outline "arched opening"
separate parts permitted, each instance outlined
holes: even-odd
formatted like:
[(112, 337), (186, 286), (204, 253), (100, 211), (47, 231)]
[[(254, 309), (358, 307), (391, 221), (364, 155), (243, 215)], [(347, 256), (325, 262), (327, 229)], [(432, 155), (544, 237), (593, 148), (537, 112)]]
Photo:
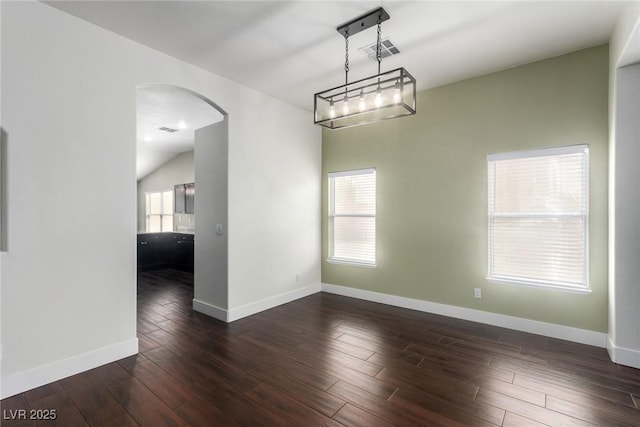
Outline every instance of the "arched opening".
[(156, 322), (166, 315), (170, 320), (170, 313), (163, 310), (182, 309), (186, 307), (170, 307), (173, 292), (181, 292), (183, 302), (185, 293), (191, 292), (193, 308), (223, 320), (226, 318), (216, 315), (216, 308), (223, 312), (227, 309), (227, 199), (227, 150), (228, 144), (227, 113), (206, 97), (185, 88), (162, 84), (144, 84), (136, 88), (137, 155), (136, 160), (137, 184), (137, 233), (138, 299), (152, 299), (164, 308), (157, 306), (154, 313), (139, 313), (138, 332), (149, 326), (146, 321), (152, 319)]

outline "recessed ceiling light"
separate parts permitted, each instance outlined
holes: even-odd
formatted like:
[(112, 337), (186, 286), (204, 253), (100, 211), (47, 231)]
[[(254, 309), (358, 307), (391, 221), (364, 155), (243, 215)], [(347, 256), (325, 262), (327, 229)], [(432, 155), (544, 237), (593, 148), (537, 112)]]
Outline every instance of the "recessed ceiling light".
[(147, 134), (147, 135), (144, 136), (144, 141), (146, 142), (150, 142), (152, 140), (151, 136)]
[(186, 129), (187, 127), (187, 126), (186, 122), (182, 120), (183, 121), (180, 121), (178, 125), (179, 129)]

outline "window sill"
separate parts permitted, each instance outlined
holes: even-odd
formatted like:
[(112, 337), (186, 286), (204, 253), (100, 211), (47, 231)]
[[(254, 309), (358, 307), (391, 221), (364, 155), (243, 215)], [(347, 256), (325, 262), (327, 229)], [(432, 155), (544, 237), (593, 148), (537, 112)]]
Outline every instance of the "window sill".
[(331, 264), (344, 265), (356, 267), (366, 268), (373, 269), (377, 268), (377, 265), (375, 264), (360, 262), (351, 260), (335, 259), (328, 259), (325, 261)]
[(519, 286), (526, 286), (539, 289), (546, 289), (578, 294), (587, 295), (593, 293), (589, 288), (580, 288), (564, 286), (558, 284), (554, 284), (539, 282), (520, 280), (514, 278), (492, 277), (491, 276), (486, 278), (491, 283), (512, 285)]

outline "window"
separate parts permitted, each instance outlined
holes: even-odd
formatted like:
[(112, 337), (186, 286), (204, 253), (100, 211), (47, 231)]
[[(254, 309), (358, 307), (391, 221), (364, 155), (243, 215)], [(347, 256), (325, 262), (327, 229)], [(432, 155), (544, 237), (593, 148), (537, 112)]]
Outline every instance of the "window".
[(146, 219), (146, 231), (150, 232), (173, 231), (173, 190), (168, 190), (163, 192), (149, 192), (145, 193)]
[(488, 155), (489, 211), (489, 279), (588, 292), (588, 146), (580, 145), (532, 151)]
[(328, 230), (329, 262), (340, 263), (369, 267), (375, 267), (376, 259), (376, 173), (375, 169), (357, 170), (329, 173), (329, 207)]

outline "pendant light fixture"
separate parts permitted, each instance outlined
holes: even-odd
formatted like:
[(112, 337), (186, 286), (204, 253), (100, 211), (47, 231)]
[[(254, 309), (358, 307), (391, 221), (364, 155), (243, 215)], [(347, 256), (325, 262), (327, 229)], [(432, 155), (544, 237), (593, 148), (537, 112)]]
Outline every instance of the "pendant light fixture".
[[(382, 50), (381, 31), (381, 23), (389, 19), (388, 13), (382, 8), (378, 8), (363, 15), (338, 27), (337, 31), (345, 37), (345, 85), (314, 94), (314, 123), (332, 129), (344, 128), (414, 114), (416, 113), (416, 80), (403, 68), (381, 73)], [(378, 71), (375, 75), (349, 83), (348, 79), (349, 65), (349, 37), (359, 32), (377, 25), (376, 56)]]

